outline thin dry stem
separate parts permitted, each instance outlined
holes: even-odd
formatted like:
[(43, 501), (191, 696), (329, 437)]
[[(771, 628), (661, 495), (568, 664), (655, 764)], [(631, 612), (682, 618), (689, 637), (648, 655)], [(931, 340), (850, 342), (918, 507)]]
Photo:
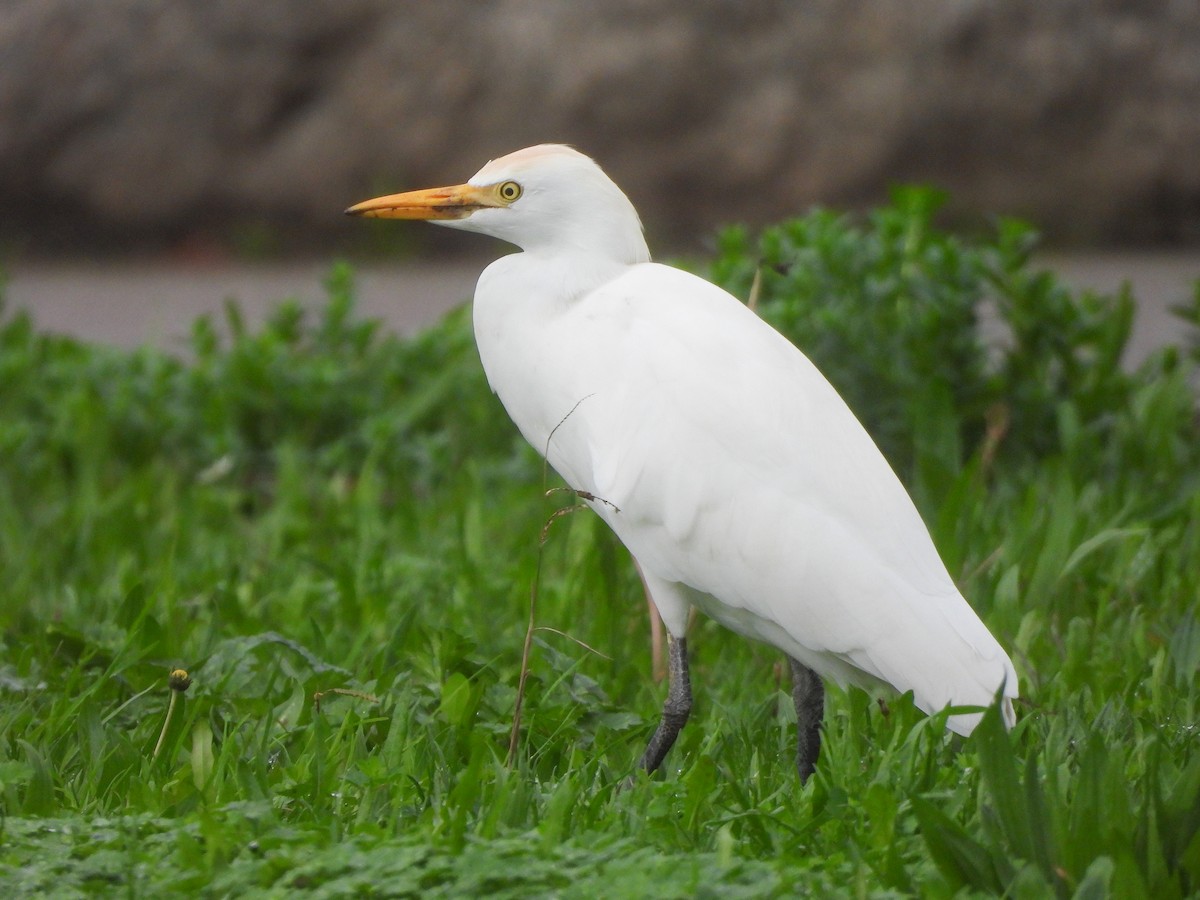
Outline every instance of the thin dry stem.
[(162, 750), (169, 727), (174, 715), (181, 692), (172, 689), (167, 713), (157, 742), (152, 755), (152, 762), (157, 760)]
[(661, 617), (654, 602), (640, 564), (634, 559), (635, 567), (644, 590), (647, 607), (651, 646), (652, 678), (655, 683), (660, 683), (667, 677), (667, 668), (664, 638), (664, 629)]
[(760, 266), (756, 268), (747, 303), (748, 307), (753, 311), (757, 311), (758, 303), (761, 290), (762, 276), (762, 268)]
[(537, 566), (534, 583), (531, 588), (528, 625), (524, 641), (519, 679), (509, 743), (506, 764), (511, 769), (515, 764), (519, 741), (522, 708), (529, 671), (529, 660), (535, 628), (535, 614), (538, 582), (540, 578), (541, 558), (541, 550), (539, 546)]
[(567, 515), (586, 508), (584, 504), (578, 504), (570, 506), (558, 508), (550, 515), (544, 524), (539, 535), (539, 547), (544, 546), (548, 539), (550, 529), (554, 522), (560, 518)]
[(560, 486), (545, 490), (545, 496), (548, 497), (557, 493), (571, 493), (580, 498), (587, 501), (601, 503), (611, 508), (616, 512), (621, 512), (620, 508), (614, 503), (587, 490), (573, 488), (566, 486)]
[(548, 626), (536, 626), (533, 631), (546, 631), (563, 637), (575, 643), (586, 650), (607, 661), (612, 661), (612, 658), (592, 647), (586, 643), (561, 630)]
[[(512, 768), (515, 764), (519, 746), (521, 721), (534, 633), (540, 628), (536, 624), (536, 606), (543, 559), (543, 548), (547, 540), (550, 527), (558, 518), (585, 507), (579, 504), (571, 507), (560, 508), (550, 515), (540, 532), (534, 578), (531, 585), (528, 622), (523, 645), (521, 664), (506, 763), (507, 767)], [(602, 502), (619, 512), (615, 505), (586, 491), (569, 488), (545, 489), (548, 478), (548, 458), (550, 444), (556, 432), (591, 394), (580, 399), (553, 428), (547, 438), (543, 453), (543, 489), (545, 497), (564, 490), (570, 491), (585, 500)], [(608, 659), (586, 644), (556, 629), (542, 626), (540, 630), (547, 630), (569, 638), (593, 653)]]

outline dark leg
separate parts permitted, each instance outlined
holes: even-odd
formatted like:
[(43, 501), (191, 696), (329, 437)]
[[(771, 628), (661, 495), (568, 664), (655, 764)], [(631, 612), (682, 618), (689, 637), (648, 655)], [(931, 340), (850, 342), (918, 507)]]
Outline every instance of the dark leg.
[(660, 723), (641, 758), (639, 765), (648, 772), (653, 772), (660, 766), (690, 714), (692, 702), (685, 638), (677, 639), (667, 634), (669, 688)]
[(814, 771), (820, 750), (820, 731), (823, 719), (824, 699), (823, 683), (816, 673), (793, 658), (789, 657), (793, 681), (792, 693), (798, 721), (798, 741), (797, 764), (802, 785)]

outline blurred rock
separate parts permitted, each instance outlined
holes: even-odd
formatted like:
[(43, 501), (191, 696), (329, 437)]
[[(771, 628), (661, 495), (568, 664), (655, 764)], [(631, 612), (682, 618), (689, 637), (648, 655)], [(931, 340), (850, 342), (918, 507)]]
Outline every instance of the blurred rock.
[(818, 204), (856, 208), (882, 202), (892, 181), (929, 181), (951, 190), (958, 216), (996, 213), (1029, 217), (1059, 241), (1082, 244), (1200, 242), (1200, 7), (1192, 0), (1006, 0), (916, 0), (902, 5), (859, 0), (738, 4), (724, 0), (582, 4), (529, 0), (392, 3), (385, 0), (144, 0), (6, 0), (0, 28), (0, 240), (29, 250), (170, 245), (197, 234), (237, 241), (240, 228), (265, 226), (317, 244), (350, 234), (340, 209), (374, 193), (465, 179), (490, 157), (540, 141), (566, 141), (596, 157), (639, 205), (656, 245), (692, 240), (726, 221), (768, 221)]

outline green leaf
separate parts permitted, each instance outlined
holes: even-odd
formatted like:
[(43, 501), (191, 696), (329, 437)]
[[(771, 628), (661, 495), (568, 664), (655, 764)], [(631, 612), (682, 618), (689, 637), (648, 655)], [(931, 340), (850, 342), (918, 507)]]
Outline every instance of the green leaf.
[(57, 806), (53, 774), (46, 758), (34, 745), (22, 738), (15, 741), (25, 756), (25, 762), (31, 773), (31, 777), (27, 780), (21, 809), (23, 814), (31, 816), (42, 816), (50, 814)]
[(966, 887), (991, 893), (1001, 893), (1002, 887), (989, 853), (982, 844), (970, 837), (964, 829), (931, 803), (921, 798), (912, 798), (910, 802), (919, 824), (922, 836), (935, 863), (954, 888)]
[(8, 786), (18, 786), (26, 783), (34, 777), (34, 767), (28, 763), (15, 760), (7, 760), (0, 763), (0, 793)]
[(1036, 864), (1049, 883), (1057, 880), (1052, 824), (1049, 819), (1035, 757), (1031, 754), (1027, 760), (1024, 785), (1019, 777), (1011, 737), (1001, 718), (998, 704), (993, 704), (986, 712), (973, 734), (972, 739), (979, 755), (981, 773), (991, 799), (1007, 845), (1016, 857)]
[(1107, 900), (1111, 896), (1110, 888), (1115, 868), (1113, 860), (1106, 856), (1100, 856), (1092, 861), (1072, 896), (1073, 900)]
[(475, 707), (471, 682), (463, 674), (455, 672), (448, 676), (442, 686), (439, 712), (444, 719), (451, 724), (460, 727), (469, 726)]
[(1057, 576), (1059, 581), (1071, 574), (1080, 563), (1097, 550), (1108, 544), (1134, 537), (1141, 537), (1147, 534), (1147, 529), (1142, 527), (1114, 528), (1105, 529), (1082, 542), (1070, 555)]
[(204, 792), (213, 773), (214, 765), (213, 735), (209, 723), (203, 719), (199, 719), (193, 727), (192, 734), (192, 745), (190, 759), (193, 783), (198, 791)]

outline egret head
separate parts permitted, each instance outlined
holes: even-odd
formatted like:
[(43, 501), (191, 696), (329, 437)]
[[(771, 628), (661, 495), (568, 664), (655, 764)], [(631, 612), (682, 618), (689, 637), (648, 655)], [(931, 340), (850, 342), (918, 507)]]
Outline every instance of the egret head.
[(639, 218), (630, 201), (590, 158), (564, 145), (548, 144), (527, 148), (489, 162), (464, 184), (384, 196), (360, 203), (346, 210), (347, 214), (381, 218), (419, 219), (450, 227), (487, 234), (508, 241), (527, 251), (583, 252), (630, 264), (649, 260)]

